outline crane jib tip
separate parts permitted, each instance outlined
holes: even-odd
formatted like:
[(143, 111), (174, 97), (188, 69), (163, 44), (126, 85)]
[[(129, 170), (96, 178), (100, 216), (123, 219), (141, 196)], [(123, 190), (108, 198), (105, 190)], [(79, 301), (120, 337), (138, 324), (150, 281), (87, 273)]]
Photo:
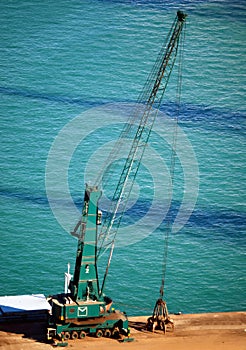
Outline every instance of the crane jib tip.
[(180, 22), (184, 22), (187, 16), (188, 15), (183, 12), (179, 10), (178, 9), (177, 14), (178, 19)]

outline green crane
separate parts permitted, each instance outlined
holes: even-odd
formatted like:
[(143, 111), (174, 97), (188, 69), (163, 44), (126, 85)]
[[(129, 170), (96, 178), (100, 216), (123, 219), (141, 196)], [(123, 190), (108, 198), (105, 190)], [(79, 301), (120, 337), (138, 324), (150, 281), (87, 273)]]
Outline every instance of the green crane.
[[(115, 244), (115, 238), (135, 180), (155, 120), (176, 59), (182, 30), (187, 16), (179, 10), (169, 33), (137, 102), (137, 107), (133, 112), (129, 122), (124, 127), (120, 137), (109, 157), (108, 162), (121, 147), (122, 141), (133, 129), (133, 125), (138, 125), (119, 179), (112, 198), (110, 207), (101, 224), (101, 213), (98, 207), (101, 195), (100, 184), (102, 177), (100, 173), (94, 186), (86, 185), (81, 219), (75, 227), (73, 234), (78, 237), (78, 246), (74, 273), (69, 285), (69, 292), (56, 295), (51, 297), (50, 302), (52, 306), (52, 318), (48, 333), (62, 336), (67, 339), (83, 338), (87, 334), (94, 334), (98, 337), (105, 336), (128, 335), (128, 322), (125, 313), (111, 309), (112, 300), (104, 295), (105, 284)], [(97, 267), (98, 257), (108, 250), (108, 259), (103, 280), (100, 288)]]

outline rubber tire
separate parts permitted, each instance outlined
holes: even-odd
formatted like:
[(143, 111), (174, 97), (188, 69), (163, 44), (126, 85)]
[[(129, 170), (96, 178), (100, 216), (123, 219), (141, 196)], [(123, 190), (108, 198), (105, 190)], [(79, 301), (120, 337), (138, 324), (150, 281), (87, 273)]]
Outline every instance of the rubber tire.
[(104, 337), (109, 338), (111, 337), (112, 333), (110, 329), (105, 329), (104, 333)]
[(75, 340), (78, 339), (79, 336), (77, 331), (72, 331), (71, 335), (71, 339)]
[(83, 331), (82, 330), (79, 334), (79, 337), (80, 339), (84, 339), (86, 337), (86, 333)]
[(65, 340), (69, 340), (71, 336), (69, 332), (67, 330), (64, 334), (63, 339)]
[(103, 335), (103, 331), (100, 329), (99, 328), (96, 332), (95, 336), (97, 337), (95, 338), (101, 338)]
[(112, 336), (111, 334), (112, 338), (118, 339), (120, 337), (120, 333), (118, 328), (116, 328), (112, 330)]

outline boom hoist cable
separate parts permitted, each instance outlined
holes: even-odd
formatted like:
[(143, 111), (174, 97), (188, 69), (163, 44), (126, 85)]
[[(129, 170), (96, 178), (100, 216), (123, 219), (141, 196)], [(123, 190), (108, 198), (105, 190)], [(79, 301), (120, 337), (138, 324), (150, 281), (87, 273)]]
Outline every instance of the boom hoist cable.
[[(185, 21), (187, 15), (182, 12), (178, 11), (166, 41), (159, 54), (152, 70), (146, 82), (135, 109), (127, 124), (124, 127), (118, 142), (108, 158), (108, 164), (113, 161), (122, 144), (122, 139), (128, 136), (133, 129), (133, 125), (137, 125), (137, 129), (133, 138), (125, 163), (115, 190), (110, 203), (110, 207), (106, 214), (98, 236), (97, 257), (98, 258), (109, 249), (108, 260), (106, 270), (104, 276), (100, 293), (103, 294), (105, 283), (113, 252), (115, 245), (115, 238), (126, 208), (127, 203), (143, 157), (159, 108), (171, 74), (178, 52), (180, 38)], [(98, 184), (103, 179), (101, 174), (97, 180)]]
[[(177, 108), (175, 121), (174, 128), (173, 138), (171, 152), (170, 175), (170, 179), (168, 192), (168, 196), (169, 208), (171, 207), (172, 195), (173, 184), (174, 178), (175, 165), (176, 155), (177, 133), (178, 119), (180, 112), (181, 89), (182, 87), (182, 67), (183, 61), (184, 45), (184, 41), (185, 31), (184, 31), (180, 41), (179, 59), (178, 74), (178, 78), (176, 96), (176, 104)], [(164, 248), (163, 257), (162, 276), (162, 280), (160, 290), (160, 297), (164, 297), (164, 288), (166, 268), (167, 261), (168, 245), (168, 241), (169, 235), (171, 231), (171, 226), (169, 218), (167, 222), (166, 234)]]
[[(173, 186), (175, 166), (176, 154), (177, 136), (178, 118), (180, 114), (180, 102), (181, 98), (182, 78), (182, 71), (183, 57), (184, 49), (185, 31), (184, 31), (180, 41), (179, 59), (178, 74), (178, 78), (176, 94), (176, 104), (177, 108), (175, 120), (173, 138), (171, 150), (170, 174), (170, 178), (168, 192), (168, 198), (169, 208), (171, 208)], [(170, 220), (168, 217), (166, 227), (166, 232), (164, 245), (163, 258), (162, 273), (162, 277), (160, 291), (160, 298), (164, 297), (164, 289), (166, 269), (167, 262), (168, 244), (169, 235), (171, 232), (171, 225)]]
[[(147, 330), (153, 331), (156, 329), (162, 329), (165, 335), (168, 326), (173, 332), (174, 326), (173, 320), (169, 317), (166, 303), (163, 298), (164, 298), (164, 293), (166, 270), (167, 266), (168, 244), (169, 236), (172, 229), (171, 225), (170, 218), (167, 218), (166, 230), (165, 237), (163, 254), (162, 271), (160, 291), (160, 295), (156, 302), (153, 312), (152, 316), (148, 318), (146, 326)], [(170, 174), (170, 179), (168, 192), (168, 196), (169, 208), (171, 208), (172, 200), (172, 195), (174, 176), (176, 155), (177, 133), (178, 119), (180, 112), (180, 105), (182, 82), (182, 69), (184, 46), (184, 41), (185, 31), (183, 31), (180, 42), (179, 60), (178, 75), (178, 80), (176, 94), (176, 102), (177, 108), (175, 121), (172, 146), (171, 151)]]

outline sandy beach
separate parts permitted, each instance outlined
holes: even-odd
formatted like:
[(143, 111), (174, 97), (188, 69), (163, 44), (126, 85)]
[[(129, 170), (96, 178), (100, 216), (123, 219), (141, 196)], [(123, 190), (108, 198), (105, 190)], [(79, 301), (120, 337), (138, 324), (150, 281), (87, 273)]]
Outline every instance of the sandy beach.
[[(195, 314), (171, 315), (175, 324), (174, 332), (168, 332), (164, 335), (160, 330), (153, 333), (147, 332), (145, 328), (147, 317), (129, 317), (131, 337), (135, 339), (131, 342), (120, 343), (118, 340), (103, 338), (97, 339), (93, 337), (86, 337), (84, 340), (68, 341), (67, 349), (77, 350), (82, 349), (98, 349), (102, 350), (111, 349), (141, 349), (145, 350), (150, 349), (154, 350), (167, 348), (171, 350), (205, 350), (209, 349), (220, 350), (246, 350), (246, 312), (229, 312), (225, 313), (213, 313)], [(45, 343), (44, 339), (45, 335), (45, 329), (44, 325), (27, 324), (2, 326), (1, 324), (0, 339), (0, 350), (31, 350), (52, 349), (53, 346)]]

